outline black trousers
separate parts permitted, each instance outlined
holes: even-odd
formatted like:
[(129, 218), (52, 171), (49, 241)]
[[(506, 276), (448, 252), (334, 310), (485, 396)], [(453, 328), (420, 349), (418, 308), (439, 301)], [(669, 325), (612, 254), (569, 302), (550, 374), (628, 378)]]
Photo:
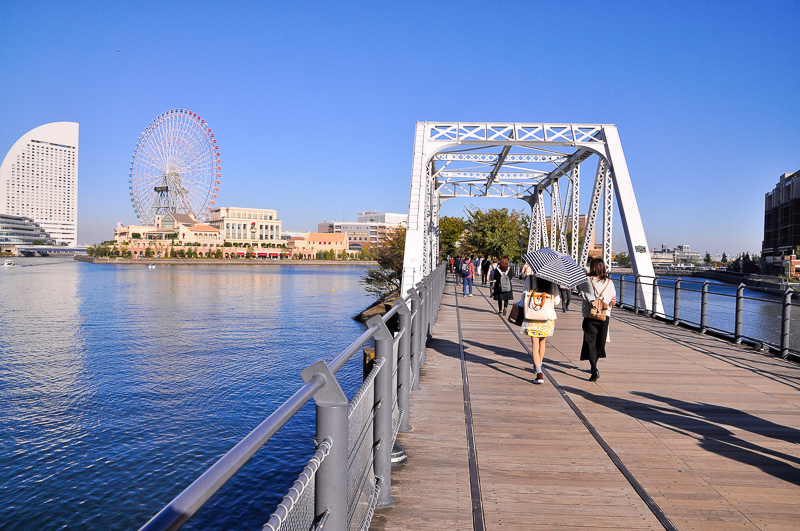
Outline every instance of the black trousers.
[(609, 319), (602, 321), (592, 319), (584, 318), (582, 323), (583, 337), (583, 341), (580, 360), (589, 360), (592, 372), (597, 371), (597, 359), (606, 357), (605, 349), (609, 326)]
[(571, 289), (560, 289), (560, 293), (562, 301), (562, 308), (564, 311), (568, 310), (571, 299)]

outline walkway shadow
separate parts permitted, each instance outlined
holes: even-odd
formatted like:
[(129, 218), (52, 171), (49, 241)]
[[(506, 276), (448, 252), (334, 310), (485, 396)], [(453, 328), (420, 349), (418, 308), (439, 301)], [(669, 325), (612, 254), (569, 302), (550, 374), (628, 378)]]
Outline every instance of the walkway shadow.
[[(498, 355), (522, 360), (526, 360), (527, 354), (505, 348), (495, 346), (491, 346), (464, 340), (464, 356), (466, 361), (483, 365), (508, 376), (532, 383), (535, 376), (531, 368), (521, 369), (517, 366), (481, 355), (475, 352), (478, 348), (489, 350)], [(452, 341), (439, 338), (435, 338), (427, 347), (434, 349), (441, 354), (450, 357), (458, 359), (461, 357), (458, 343)], [(530, 378), (524, 376), (525, 371), (530, 373)], [(475, 347), (470, 350), (470, 346)]]
[(670, 408), (627, 399), (595, 395), (584, 390), (562, 386), (567, 392), (636, 419), (645, 425), (652, 424), (695, 438), (702, 449), (741, 463), (761, 469), (765, 473), (792, 484), (800, 485), (800, 457), (756, 445), (737, 436), (731, 431), (717, 422), (779, 440), (797, 444), (800, 439), (800, 430), (776, 424), (737, 409), (700, 403), (693, 403), (642, 392), (634, 393), (645, 398), (667, 404)]

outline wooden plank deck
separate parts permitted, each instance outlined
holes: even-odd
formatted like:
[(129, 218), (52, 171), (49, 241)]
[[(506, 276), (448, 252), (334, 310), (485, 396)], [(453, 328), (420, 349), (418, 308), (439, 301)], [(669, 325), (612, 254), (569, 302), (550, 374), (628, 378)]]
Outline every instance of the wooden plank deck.
[[(581, 337), (579, 303), (574, 300), (570, 313), (558, 315), (555, 335), (548, 341), (545, 362), (549, 377), (561, 387), (677, 529), (800, 529), (800, 366), (622, 310), (614, 311), (607, 359), (601, 361), (599, 382), (588, 382), (588, 362), (579, 362)], [(411, 432), (399, 434), (398, 442), (409, 454), (409, 463), (393, 469), (394, 507), (377, 511), (371, 529), (473, 529), (458, 327), (460, 320), (469, 385), (485, 529), (664, 529), (656, 517), (549, 380), (543, 385), (534, 385), (531, 357), (518, 341), (517, 327), (508, 328), (484, 288), (476, 285), (473, 298), (454, 297), (453, 285), (448, 283), (420, 379), (422, 390), (411, 393)]]

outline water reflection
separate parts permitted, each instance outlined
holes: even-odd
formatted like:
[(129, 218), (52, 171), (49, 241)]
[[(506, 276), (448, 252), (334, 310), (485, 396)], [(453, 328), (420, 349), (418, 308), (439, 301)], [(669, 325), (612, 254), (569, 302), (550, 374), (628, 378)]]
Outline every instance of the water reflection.
[[(7, 450), (0, 455), (0, 519), (3, 529), (82, 527), (117, 529), (137, 528), (301, 386), (300, 369), (321, 358), (330, 360), (364, 330), (349, 318), (370, 302), (358, 281), (364, 268), (253, 267), (249, 268), (190, 267), (156, 268), (105, 266), (21, 258), (20, 267), (0, 272), (0, 404), (0, 445)], [(254, 461), (197, 516), (196, 528), (260, 527), (313, 448), (313, 412), (309, 406)], [(360, 368), (356, 359), (339, 373), (347, 393), (356, 387)], [(297, 464), (297, 471), (286, 467), (287, 461)]]

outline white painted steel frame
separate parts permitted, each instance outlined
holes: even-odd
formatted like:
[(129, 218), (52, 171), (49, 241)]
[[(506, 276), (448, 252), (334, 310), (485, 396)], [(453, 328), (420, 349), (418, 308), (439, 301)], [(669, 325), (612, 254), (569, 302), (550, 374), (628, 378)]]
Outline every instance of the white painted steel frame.
[[(408, 227), (402, 285), (403, 294), (436, 267), (439, 251), (439, 209), (444, 200), (456, 197), (504, 197), (522, 199), (532, 206), (528, 250), (550, 245), (564, 252), (568, 251), (584, 265), (588, 258), (589, 235), (593, 235), (598, 213), (602, 211), (603, 259), (610, 265), (614, 196), (617, 202), (634, 273), (644, 276), (653, 276), (649, 250), (624, 155), (616, 126), (607, 124), (469, 123), (417, 122), (415, 131)], [(599, 159), (583, 243), (579, 254), (578, 243), (579, 220), (580, 165), (592, 155), (598, 155)], [(649, 309), (652, 304), (652, 285), (643, 282), (641, 294)], [(544, 201), (544, 191), (550, 194), (551, 224), (548, 234)], [(559, 181), (563, 176), (570, 181), (562, 209)], [(569, 220), (570, 248), (567, 248), (567, 220)]]

